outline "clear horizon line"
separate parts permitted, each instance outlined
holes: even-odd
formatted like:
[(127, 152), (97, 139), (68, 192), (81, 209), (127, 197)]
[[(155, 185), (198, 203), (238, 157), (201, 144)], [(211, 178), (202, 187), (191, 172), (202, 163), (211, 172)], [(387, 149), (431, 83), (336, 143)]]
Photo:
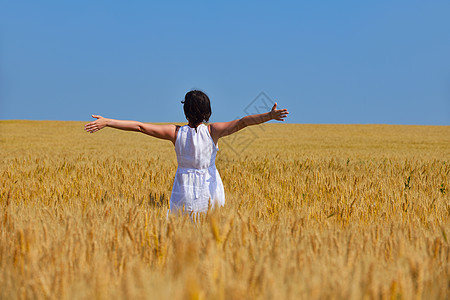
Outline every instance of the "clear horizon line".
[[(430, 124), (408, 123), (374, 123), (370, 122), (366, 123), (302, 123), (280, 122), (272, 122), (264, 124), (280, 124), (303, 125), (379, 125), (402, 126), (450, 126), (450, 124)], [(66, 120), (44, 119), (0, 119), (0, 122), (18, 122), (22, 121), (33, 122), (89, 122), (89, 120)], [(144, 123), (165, 124), (173, 124), (188, 123), (184, 121), (180, 122), (156, 122), (140, 121)], [(212, 123), (216, 123), (214, 122), (208, 122), (205, 124)], [(221, 120), (217, 122), (222, 122)]]

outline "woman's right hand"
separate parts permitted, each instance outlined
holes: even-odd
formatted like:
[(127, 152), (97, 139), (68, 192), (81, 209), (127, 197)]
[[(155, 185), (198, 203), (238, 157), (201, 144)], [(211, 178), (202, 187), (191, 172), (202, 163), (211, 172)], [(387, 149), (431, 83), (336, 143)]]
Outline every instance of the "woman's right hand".
[(288, 109), (276, 109), (277, 107), (277, 103), (275, 103), (271, 110), (269, 114), (270, 118), (271, 119), (280, 121), (284, 121), (284, 117), (285, 119), (289, 113), (287, 110)]
[(103, 116), (97, 115), (92, 115), (92, 117), (98, 119), (85, 125), (85, 130), (90, 133), (93, 133), (97, 131), (102, 129), (107, 126), (107, 123), (108, 119), (101, 117)]

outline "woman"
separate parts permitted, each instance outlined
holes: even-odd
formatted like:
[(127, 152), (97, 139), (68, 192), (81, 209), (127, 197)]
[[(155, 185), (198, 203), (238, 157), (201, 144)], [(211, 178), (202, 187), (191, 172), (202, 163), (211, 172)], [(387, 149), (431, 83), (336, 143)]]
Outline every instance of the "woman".
[(206, 212), (210, 206), (223, 206), (225, 202), (223, 183), (215, 165), (215, 160), (218, 149), (217, 145), (220, 138), (234, 133), (248, 126), (260, 124), (272, 120), (284, 121), (288, 114), (287, 109), (277, 109), (277, 103), (275, 103), (271, 111), (266, 113), (246, 116), (240, 119), (227, 122), (219, 122), (206, 125), (211, 115), (211, 107), (209, 98), (203, 91), (193, 90), (186, 94), (183, 103), (184, 111), (188, 124), (183, 126), (169, 124), (165, 125), (148, 124), (135, 121), (129, 121), (109, 119), (98, 115), (92, 115), (96, 120), (85, 125), (85, 130), (91, 133), (97, 132), (105, 127), (109, 127), (117, 129), (141, 132), (157, 138), (168, 140), (174, 144), (177, 157), (178, 166), (175, 176), (170, 202), (170, 212), (185, 212), (191, 214)]

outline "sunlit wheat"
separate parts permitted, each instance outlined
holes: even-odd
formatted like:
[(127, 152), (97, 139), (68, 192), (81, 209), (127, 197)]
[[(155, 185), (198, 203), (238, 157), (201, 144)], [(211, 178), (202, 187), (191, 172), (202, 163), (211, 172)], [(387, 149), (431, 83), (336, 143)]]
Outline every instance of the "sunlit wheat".
[[(258, 138), (247, 148), (236, 153), (231, 138), (219, 142), (220, 148), (216, 164), (224, 182), (227, 200), (225, 208), (198, 217), (197, 223), (185, 216), (167, 216), (168, 204), (177, 160), (171, 143), (134, 133), (106, 130), (92, 135), (85, 133), (81, 122), (48, 122), (0, 121), (0, 128), (0, 208), (0, 299), (90, 299), (94, 298), (203, 299), (247, 299), (262, 298), (285, 299), (398, 299), (449, 299), (450, 271), (450, 197), (450, 126), (310, 125), (268, 124), (255, 128)], [(244, 137), (250, 133), (245, 130), (240, 133)]]

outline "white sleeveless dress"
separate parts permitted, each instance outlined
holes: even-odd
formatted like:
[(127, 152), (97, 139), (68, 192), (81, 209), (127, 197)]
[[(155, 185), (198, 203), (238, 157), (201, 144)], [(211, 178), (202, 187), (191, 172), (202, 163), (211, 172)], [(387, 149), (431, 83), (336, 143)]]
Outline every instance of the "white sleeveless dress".
[(188, 125), (180, 127), (178, 131), (175, 144), (178, 166), (175, 176), (170, 202), (170, 212), (175, 213), (182, 211), (186, 213), (191, 213), (206, 212), (210, 203), (211, 207), (217, 206), (223, 206), (225, 202), (225, 196), (223, 184), (215, 165), (215, 160), (218, 148), (213, 141), (206, 125), (202, 124), (196, 128), (192, 128)]

